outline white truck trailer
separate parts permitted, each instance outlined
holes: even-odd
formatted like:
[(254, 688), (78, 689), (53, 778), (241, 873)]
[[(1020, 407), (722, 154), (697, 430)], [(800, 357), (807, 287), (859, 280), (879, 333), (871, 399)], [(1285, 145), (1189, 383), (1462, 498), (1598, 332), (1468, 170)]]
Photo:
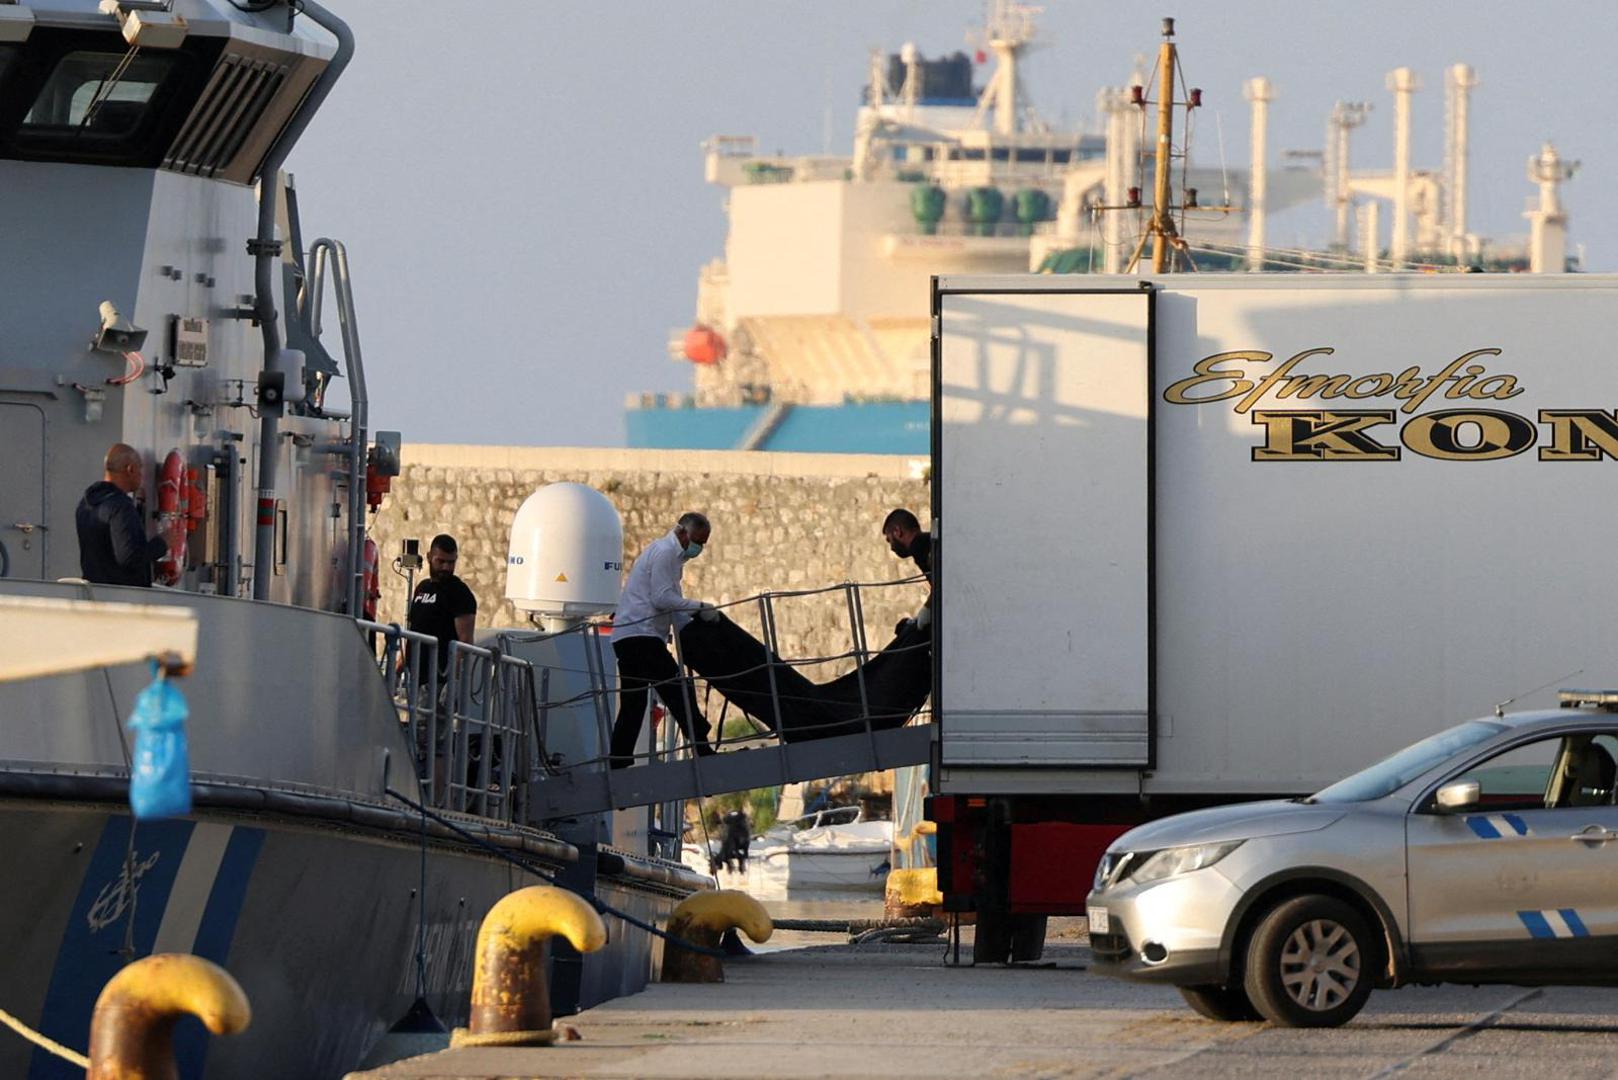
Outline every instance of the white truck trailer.
[(937, 735), (930, 816), (939, 823), (940, 885), (950, 909), (977, 912), (980, 960), (1037, 955), (1045, 914), (1081, 913), (1096, 856), (1119, 831), (1144, 819), (1220, 801), (1305, 794), (1430, 732), (1508, 701), (1552, 705), (1558, 684), (1618, 686), (1618, 353), (1618, 278), (1598, 276), (1333, 275), (934, 278), (933, 500)]

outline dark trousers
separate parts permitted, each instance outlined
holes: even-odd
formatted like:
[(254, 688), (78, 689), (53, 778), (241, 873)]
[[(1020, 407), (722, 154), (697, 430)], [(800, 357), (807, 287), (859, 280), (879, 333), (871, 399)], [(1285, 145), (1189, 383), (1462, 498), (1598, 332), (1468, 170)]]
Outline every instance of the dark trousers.
[(663, 641), (648, 635), (613, 640), (620, 681), (619, 708), (612, 733), (610, 754), (613, 768), (631, 764), (646, 710), (648, 691), (655, 690), (659, 699), (689, 740), (704, 746), (709, 734), (709, 725), (696, 704), (695, 692), (690, 680), (683, 677), (678, 664)]

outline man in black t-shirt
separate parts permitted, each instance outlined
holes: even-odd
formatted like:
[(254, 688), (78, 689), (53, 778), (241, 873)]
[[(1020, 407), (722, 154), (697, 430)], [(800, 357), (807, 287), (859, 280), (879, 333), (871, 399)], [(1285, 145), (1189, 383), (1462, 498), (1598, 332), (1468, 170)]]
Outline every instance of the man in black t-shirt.
[[(441, 681), (447, 676), (450, 641), (472, 644), (477, 603), (472, 592), (454, 572), (458, 559), (458, 545), (453, 537), (441, 533), (432, 540), (427, 560), (429, 576), (416, 586), (408, 612), (408, 630), (433, 636), (438, 642), (438, 674)], [(429, 668), (423, 664), (419, 677), (423, 683), (429, 679)]]

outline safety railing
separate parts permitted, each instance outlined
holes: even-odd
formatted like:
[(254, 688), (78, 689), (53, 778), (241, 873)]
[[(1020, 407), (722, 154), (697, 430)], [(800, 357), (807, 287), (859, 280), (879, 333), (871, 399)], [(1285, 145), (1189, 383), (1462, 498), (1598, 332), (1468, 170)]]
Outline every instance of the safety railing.
[(534, 669), (528, 662), (484, 647), (451, 641), (443, 704), (449, 723), (446, 763), (440, 786), (450, 809), (506, 821), (521, 820), (522, 799), (530, 769), (528, 732), (538, 711)]
[[(496, 649), (451, 641), (441, 668), (435, 639), (391, 625), (360, 621), (359, 627), (381, 639), (379, 669), (389, 678), (404, 737), (422, 783), (424, 800), (435, 806), (508, 821), (557, 816), (565, 809), (656, 803), (673, 844), (682, 818), (677, 799), (781, 781), (744, 782), (750, 772), (797, 779), (824, 763), (832, 775), (915, 762), (915, 740), (907, 738), (902, 752), (883, 734), (929, 717), (926, 701), (907, 701), (902, 709), (875, 699), (866, 675), (875, 657), (866, 630), (868, 592), (922, 582), (917, 576), (893, 582), (848, 582), (820, 588), (766, 592), (718, 606), (764, 648), (762, 663), (713, 673), (716, 682), (750, 678), (761, 689), (745, 696), (746, 706), (732, 704), (725, 691), (688, 667), (680, 633), (671, 642), (682, 677), (649, 687), (654, 731), (629, 758), (629, 766), (678, 766), (686, 780), (645, 785), (608, 766), (621, 690), (607, 655), (614, 627), (587, 623), (559, 632), (579, 635), (582, 647), (563, 650), (583, 669), (531, 662), (506, 652), (535, 637), (559, 637), (516, 632), (502, 635)], [(834, 596), (846, 618), (848, 648), (830, 655), (783, 657), (783, 611), (800, 604), (821, 604)], [(689, 733), (653, 708), (676, 694), (682, 695), (688, 716), (711, 722), (711, 743), (698, 749)], [(807, 685), (803, 669), (829, 669), (837, 682)], [(928, 640), (883, 649), (890, 660), (910, 651), (931, 649)], [(581, 752), (579, 733), (592, 727), (594, 749)], [(726, 727), (733, 707), (746, 722)], [(584, 796), (578, 777), (595, 774)], [(542, 798), (529, 783), (547, 785)], [(552, 728), (564, 716), (566, 731)], [(557, 794), (567, 787), (579, 796)]]
[[(768, 591), (716, 606), (758, 639), (771, 659), (755, 667), (726, 673), (733, 678), (764, 672), (769, 682), (769, 706), (756, 711), (738, 709), (753, 729), (743, 736), (724, 734), (731, 703), (721, 694), (720, 715), (716, 720), (708, 716), (715, 690), (709, 680), (688, 666), (680, 633), (673, 634), (673, 651), (684, 678), (679, 685), (653, 685), (659, 696), (677, 692), (687, 695), (687, 714), (696, 717), (698, 699), (704, 704), (700, 714), (711, 720), (714, 750), (774, 746), (784, 760), (790, 740), (808, 741), (823, 735), (860, 733), (875, 751), (875, 721), (885, 717), (873, 708), (865, 671), (873, 657), (866, 626), (866, 597), (869, 592), (925, 582), (921, 575), (889, 582), (848, 582), (808, 589)], [(848, 648), (835, 654), (791, 657), (782, 655), (781, 608), (786, 603), (835, 595), (840, 594), (847, 621)], [(798, 698), (778, 684), (777, 674), (781, 669), (840, 668), (835, 674), (851, 677), (859, 706), (856, 717), (788, 725), (783, 706)], [(689, 767), (701, 778), (703, 757), (694, 753), (690, 740), (671, 723), (661, 738), (653, 740), (651, 749), (634, 755), (637, 764), (689, 759)], [(886, 650), (889, 657), (909, 650), (930, 650), (930, 641)], [(603, 699), (616, 695), (616, 688), (601, 685)], [(607, 745), (609, 721), (603, 718), (603, 746)], [(928, 711), (924, 704), (914, 715), (924, 720)], [(682, 629), (688, 620), (681, 619), (676, 626)]]
[(534, 667), (526, 661), (487, 648), (451, 641), (441, 673), (436, 638), (388, 624), (357, 620), (359, 628), (379, 642), (378, 670), (387, 680), (399, 717), (405, 750), (414, 763), (425, 804), (509, 822), (522, 820), (527, 783), (535, 765), (530, 731), (540, 712)]
[(422, 783), (424, 801), (442, 806), (442, 802), (433, 798), (435, 764), (432, 757), (418, 749), (435, 744), (439, 717), (438, 703), (441, 691), (437, 659), (438, 641), (433, 636), (407, 630), (398, 625), (356, 620), (358, 626), (373, 642), (379, 672), (387, 681), (394, 705), (397, 710), (407, 752), (417, 764), (416, 773)]

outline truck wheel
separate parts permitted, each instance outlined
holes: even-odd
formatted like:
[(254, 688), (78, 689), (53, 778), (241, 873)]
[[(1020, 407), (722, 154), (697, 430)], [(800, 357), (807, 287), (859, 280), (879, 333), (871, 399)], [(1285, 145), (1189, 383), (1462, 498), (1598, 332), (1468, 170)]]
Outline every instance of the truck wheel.
[(1180, 994), (1193, 1011), (1207, 1019), (1223, 1022), (1248, 1022), (1262, 1019), (1240, 985), (1236, 984), (1228, 987), (1216, 986), (1179, 986)]
[(1304, 895), (1281, 902), (1261, 919), (1249, 941), (1246, 954), (1244, 989), (1252, 1004), (1263, 1017), (1282, 1027), (1330, 1027), (1344, 1024), (1360, 1011), (1369, 995), (1377, 965), (1377, 944), (1364, 920), (1355, 909), (1343, 901), (1323, 895)]
[(1047, 930), (1047, 917), (1032, 915), (1011, 916), (1010, 957), (1012, 962), (1034, 962), (1041, 958)]
[(979, 911), (976, 919), (973, 941), (973, 964), (1006, 963), (1010, 957), (1012, 937), (1012, 918), (1004, 913)]

